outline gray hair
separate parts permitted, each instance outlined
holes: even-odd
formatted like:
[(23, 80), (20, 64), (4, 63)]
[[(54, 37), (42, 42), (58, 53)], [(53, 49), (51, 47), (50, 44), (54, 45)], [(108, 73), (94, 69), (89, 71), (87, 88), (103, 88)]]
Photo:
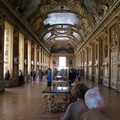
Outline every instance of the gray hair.
[[(103, 108), (104, 106), (104, 99), (102, 94), (100, 93), (98, 88), (92, 88), (94, 89), (90, 89), (86, 92), (85, 97), (85, 102), (89, 109), (99, 108), (97, 107), (101, 108), (99, 107)], [(99, 102), (102, 101), (102, 106), (99, 106)]]

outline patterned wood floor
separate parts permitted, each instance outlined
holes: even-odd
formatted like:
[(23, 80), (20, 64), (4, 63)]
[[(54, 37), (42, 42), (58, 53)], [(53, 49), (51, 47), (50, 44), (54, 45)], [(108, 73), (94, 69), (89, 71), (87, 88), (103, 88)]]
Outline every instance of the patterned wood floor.
[[(53, 118), (50, 119), (40, 118), (35, 115), (43, 111), (43, 108), (41, 107), (43, 103), (42, 100), (42, 96), (41, 92), (45, 89), (46, 85), (45, 79), (41, 80), (43, 81), (39, 81), (37, 80), (33, 82), (31, 81), (28, 82), (23, 85), (11, 88), (5, 88), (5, 92), (4, 93), (0, 93), (0, 120), (39, 120), (58, 120)], [(113, 120), (120, 120), (120, 93), (115, 91), (116, 90), (109, 89), (101, 85), (96, 84), (96, 83), (89, 80), (83, 79), (82, 78), (82, 82), (86, 83), (90, 88), (98, 86), (103, 94), (104, 94), (106, 105), (106, 109), (105, 107), (106, 114), (108, 114), (111, 118)]]

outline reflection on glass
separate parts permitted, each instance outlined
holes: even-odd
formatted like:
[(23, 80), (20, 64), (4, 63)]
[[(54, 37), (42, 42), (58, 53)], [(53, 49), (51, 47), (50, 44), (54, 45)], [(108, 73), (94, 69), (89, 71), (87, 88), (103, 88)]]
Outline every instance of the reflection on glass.
[(51, 86), (51, 88), (49, 88), (45, 89), (42, 93), (70, 93), (70, 87), (68, 86)]
[(65, 86), (56, 86), (51, 88), (51, 92), (70, 92), (69, 87)]
[(68, 87), (64, 87), (58, 86), (60, 87), (57, 87), (58, 92), (59, 90), (64, 91), (68, 91), (69, 88)]

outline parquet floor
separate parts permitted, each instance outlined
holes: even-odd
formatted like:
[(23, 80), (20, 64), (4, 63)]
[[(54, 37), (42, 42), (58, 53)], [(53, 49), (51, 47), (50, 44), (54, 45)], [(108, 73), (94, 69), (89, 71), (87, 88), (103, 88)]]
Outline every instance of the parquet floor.
[[(42, 100), (42, 96), (41, 92), (45, 89), (47, 84), (46, 83), (44, 77), (42, 81), (35, 80), (37, 81), (30, 81), (27, 83), (23, 84), (23, 85), (11, 88), (5, 88), (5, 92), (4, 93), (0, 93), (0, 120), (45, 120), (42, 118), (36, 117), (36, 113), (37, 115), (39, 111), (41, 112), (43, 108), (41, 107), (43, 103)], [(105, 112), (110, 116), (112, 120), (120, 120), (120, 93), (112, 89), (108, 89), (108, 88), (101, 85), (99, 85), (92, 81), (84, 79), (82, 79), (82, 82), (86, 83), (90, 88), (96, 87), (97, 86), (104, 95), (106, 104)], [(44, 119), (47, 120), (58, 120), (57, 119), (50, 119)]]

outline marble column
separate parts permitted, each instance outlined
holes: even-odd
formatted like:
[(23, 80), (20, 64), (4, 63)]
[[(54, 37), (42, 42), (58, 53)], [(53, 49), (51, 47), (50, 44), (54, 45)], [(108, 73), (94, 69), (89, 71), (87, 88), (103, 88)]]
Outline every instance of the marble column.
[(9, 84), (11, 87), (14, 83), (12, 79), (13, 75), (13, 27), (9, 24), (6, 22), (5, 23), (5, 29), (4, 33), (5, 31), (4, 45), (5, 48), (4, 49), (5, 54), (4, 55), (4, 75), (6, 71), (9, 70), (10, 74), (10, 80)]
[(41, 69), (41, 48), (39, 48), (39, 69)]
[(17, 28), (15, 31), (14, 29), (13, 38), (13, 74), (12, 83), (10, 84), (15, 85), (19, 84), (19, 78), (18, 80), (19, 70), (19, 31)]
[(28, 73), (30, 76), (31, 66), (31, 42), (32, 41), (28, 40)]
[(37, 68), (37, 45), (34, 45), (34, 69), (36, 72)]

